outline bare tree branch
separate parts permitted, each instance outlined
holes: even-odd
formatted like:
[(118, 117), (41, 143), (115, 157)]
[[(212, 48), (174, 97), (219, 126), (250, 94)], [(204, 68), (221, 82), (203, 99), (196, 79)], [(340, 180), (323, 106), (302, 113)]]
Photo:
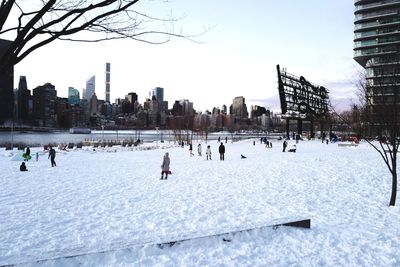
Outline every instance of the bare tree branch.
[[(176, 33), (174, 25), (180, 18), (158, 18), (131, 8), (140, 0), (104, 0), (95, 2), (86, 0), (57, 0), (41, 1), (41, 7), (34, 10), (24, 10), (23, 3), (16, 0), (2, 0), (2, 5), (0, 9), (0, 34), (15, 32), (16, 36), (8, 50), (0, 59), (0, 73), (19, 62), (35, 50), (57, 39), (62, 40), (85, 42), (96, 42), (120, 39), (128, 39), (154, 44), (162, 44), (168, 42), (172, 37), (185, 39), (199, 43), (193, 39), (202, 35), (210, 29), (196, 35), (183, 35), (182, 30)], [(1, 28), (10, 16), (10, 11), (15, 4), (19, 11), (19, 15), (13, 26), (6, 29)], [(91, 34), (86, 38), (75, 37), (78, 32), (87, 32)]]

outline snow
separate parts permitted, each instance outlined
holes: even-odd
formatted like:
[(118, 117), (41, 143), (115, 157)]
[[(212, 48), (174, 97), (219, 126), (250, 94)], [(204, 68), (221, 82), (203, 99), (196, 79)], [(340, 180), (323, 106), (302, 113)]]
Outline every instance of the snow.
[[(140, 147), (87, 148), (64, 151), (57, 150), (56, 167), (52, 168), (46, 154), (40, 153), (39, 162), (33, 157), (27, 164), (28, 172), (19, 172), (20, 161), (12, 160), (18, 152), (0, 151), (0, 265), (17, 264), (24, 266), (272, 266), (400, 266), (400, 211), (398, 207), (389, 207), (391, 176), (382, 159), (368, 144), (362, 143), (356, 147), (340, 147), (336, 144), (323, 144), (319, 141), (300, 141), (296, 153), (282, 153), (282, 143), (273, 140), (273, 148), (267, 148), (258, 141), (248, 140), (226, 144), (225, 162), (219, 160), (217, 141), (211, 141), (212, 161), (207, 161), (205, 156), (189, 156), (188, 147), (182, 148), (170, 143), (156, 143)], [(219, 237), (200, 238), (161, 248), (154, 244), (163, 242), (215, 234), (267, 225), (276, 220), (295, 217), (311, 218), (311, 229), (287, 227), (259, 229), (234, 235), (231, 242), (225, 242)], [(172, 174), (165, 180), (160, 180), (160, 165), (166, 151), (170, 153)], [(35, 155), (42, 148), (31, 148), (31, 154)], [(241, 159), (241, 153), (248, 158)], [(82, 256), (66, 258), (74, 255)]]

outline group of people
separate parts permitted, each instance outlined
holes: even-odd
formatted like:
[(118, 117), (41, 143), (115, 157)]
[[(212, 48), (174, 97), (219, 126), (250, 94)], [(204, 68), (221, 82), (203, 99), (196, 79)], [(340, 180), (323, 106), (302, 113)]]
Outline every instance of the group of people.
[[(24, 155), (23, 153), (24, 162), (21, 163), (20, 167), (20, 171), (28, 171), (27, 167), (26, 166), (25, 161), (27, 161), (31, 158), (30, 155), (30, 149), (28, 146), (25, 150)], [(50, 159), (52, 167), (56, 166), (55, 157), (56, 157), (56, 153), (55, 149), (51, 146), (49, 146), (49, 152), (48, 159)], [(36, 152), (36, 161), (38, 161), (39, 157), (39, 152)]]
[[(167, 180), (168, 176), (168, 174), (171, 174), (170, 167), (170, 161), (169, 154), (167, 151), (164, 155), (162, 164), (161, 165), (161, 176), (160, 180)], [(224, 161), (225, 147), (222, 141), (219, 147), (220, 160)], [(212, 160), (211, 154), (211, 149), (210, 145), (207, 145), (206, 152), (206, 159), (208, 160)], [(202, 156), (202, 149), (201, 144), (198, 144), (198, 149), (197, 147), (198, 152), (198, 156)], [(192, 144), (189, 144), (189, 150), (190, 156), (193, 156), (193, 148)]]
[[(222, 141), (219, 147), (220, 160), (224, 160), (225, 148), (225, 147)], [(208, 145), (206, 149), (206, 159), (208, 160), (212, 160), (211, 154), (212, 154), (210, 145)], [(202, 156), (202, 148), (201, 144), (198, 144), (197, 150), (198, 154), (198, 156)], [(189, 155), (194, 157), (193, 148), (192, 144), (189, 144)]]
[[(283, 151), (281, 152), (285, 152), (288, 145), (288, 143), (285, 139), (284, 141), (283, 144)], [(296, 149), (296, 145), (293, 145), (293, 147), (289, 149), (288, 148), (288, 152), (294, 152), (295, 154), (297, 147)]]

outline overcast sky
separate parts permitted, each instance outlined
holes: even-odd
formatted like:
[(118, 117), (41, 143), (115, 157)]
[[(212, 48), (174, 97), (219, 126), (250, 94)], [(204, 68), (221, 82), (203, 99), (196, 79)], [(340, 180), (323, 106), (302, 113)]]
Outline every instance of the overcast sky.
[(175, 39), (164, 45), (151, 45), (130, 40), (114, 41), (99, 44), (83, 43), (55, 42), (38, 50), (30, 55), (15, 67), (15, 87), (17, 87), (20, 74), (27, 76), (28, 88), (32, 89), (47, 82), (54, 84), (59, 96), (66, 97), (70, 86), (82, 91), (88, 78), (96, 74), (96, 93), (99, 99), (104, 99), (104, 70), (106, 61), (111, 63), (111, 99), (122, 98), (129, 92), (136, 92), (139, 96), (139, 102), (143, 102), (150, 89), (158, 86), (165, 88), (164, 95), (171, 108), (173, 100), (188, 99), (194, 103), (194, 108), (201, 111), (225, 104), (229, 106), (235, 96), (244, 96), (248, 106), (256, 104), (279, 110), (279, 102), (277, 84), (276, 63), (286, 68), (288, 72), (304, 77), (310, 81), (324, 86), (330, 90), (333, 103), (342, 109), (356, 100), (353, 83), (357, 63), (353, 59), (353, 19), (354, 5), (352, 0), (253, 0), (243, 1), (221, 0), (174, 0), (167, 3), (160, 1), (153, 1), (149, 4), (142, 0), (137, 10), (156, 16), (165, 16), (171, 13), (176, 17), (184, 17), (175, 27), (182, 28), (184, 33), (193, 34), (202, 32), (205, 27), (211, 27), (210, 31), (197, 38), (201, 44), (182, 39)]

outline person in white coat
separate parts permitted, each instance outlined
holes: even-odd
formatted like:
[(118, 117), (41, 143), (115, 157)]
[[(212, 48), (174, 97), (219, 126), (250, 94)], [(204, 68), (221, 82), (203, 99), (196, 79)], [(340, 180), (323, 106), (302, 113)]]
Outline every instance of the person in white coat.
[(202, 149), (201, 144), (198, 144), (198, 156), (202, 156)]
[(164, 179), (164, 175), (165, 173), (165, 180), (167, 180), (168, 176), (169, 173), (170, 175), (170, 161), (169, 154), (170, 153), (166, 152), (163, 158), (163, 161), (161, 167), (162, 171), (161, 174), (161, 180), (163, 180)]
[(210, 159), (211, 161), (211, 149), (209, 144), (206, 149), (206, 156), (207, 160)]

